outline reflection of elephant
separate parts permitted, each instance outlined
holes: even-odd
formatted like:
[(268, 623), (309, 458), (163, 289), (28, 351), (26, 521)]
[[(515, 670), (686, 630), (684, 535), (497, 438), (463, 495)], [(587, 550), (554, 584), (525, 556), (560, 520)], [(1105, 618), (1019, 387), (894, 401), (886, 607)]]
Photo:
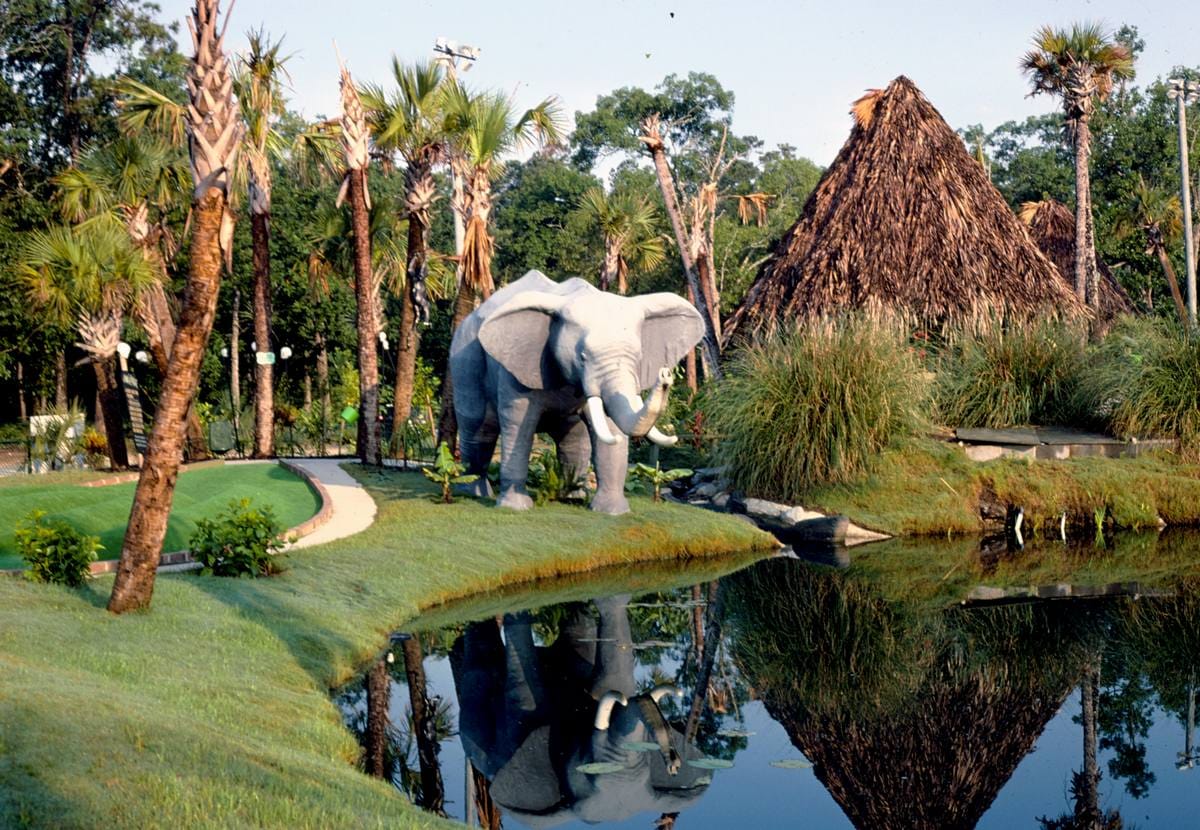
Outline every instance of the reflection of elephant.
[[(600, 291), (578, 278), (556, 283), (534, 271), (494, 294), (460, 324), (452, 340), (450, 362), (462, 453), (471, 473), (478, 475), (477, 494), (488, 495), (486, 473), (498, 438), (502, 439), (501, 491), (496, 504), (521, 510), (532, 506), (525, 487), (534, 434), (547, 431), (555, 441), (565, 465), (582, 474), (593, 454), (598, 485), (592, 509), (619, 514), (629, 510), (623, 491), (628, 461), (626, 436), (643, 437), (667, 446), (675, 441), (653, 427), (666, 404), (674, 365), (699, 341), (704, 326), (698, 312), (683, 299), (669, 292), (629, 298)], [(639, 392), (652, 389), (644, 403)]]
[[(550, 826), (575, 816), (589, 822), (617, 821), (641, 811), (678, 812), (705, 791), (708, 774), (682, 762), (701, 755), (663, 718), (656, 701), (678, 690), (666, 685), (637, 695), (634, 677), (634, 653), (626, 605), (628, 596), (596, 600), (598, 623), (585, 605), (578, 605), (560, 627), (558, 637), (550, 647), (535, 646), (529, 613), (505, 615), (502, 629), (493, 621), (471, 624), (452, 649), (451, 658), (461, 715), (460, 733), (469, 761), (489, 779), (491, 799), (528, 826)], [(579, 769), (595, 762), (621, 765), (617, 772), (594, 773)]]

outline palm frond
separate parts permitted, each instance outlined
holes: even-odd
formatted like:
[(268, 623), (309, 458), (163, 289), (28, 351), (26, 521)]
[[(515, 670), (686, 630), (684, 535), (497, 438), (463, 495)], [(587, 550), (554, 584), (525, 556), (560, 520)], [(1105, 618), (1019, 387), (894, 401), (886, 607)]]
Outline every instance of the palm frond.
[(123, 77), (116, 83), (117, 102), (120, 113), (118, 117), (121, 127), (126, 133), (135, 134), (148, 131), (162, 138), (173, 145), (181, 146), (186, 136), (186, 107), (158, 91), (129, 77)]

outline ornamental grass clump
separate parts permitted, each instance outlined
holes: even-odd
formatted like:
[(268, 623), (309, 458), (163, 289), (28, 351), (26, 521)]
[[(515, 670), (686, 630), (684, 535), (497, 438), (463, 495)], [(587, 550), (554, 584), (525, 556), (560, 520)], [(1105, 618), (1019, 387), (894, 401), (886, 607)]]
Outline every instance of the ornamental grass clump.
[(923, 427), (928, 384), (920, 360), (900, 326), (865, 317), (850, 317), (832, 321), (815, 322), (740, 350), (729, 361), (726, 377), (708, 392), (702, 407), (710, 427), (717, 436), (716, 461), (727, 466), (731, 482), (748, 495), (798, 502), (810, 488), (823, 484), (851, 482), (868, 474), (881, 451), (919, 433)]
[(1093, 412), (1096, 424), (1119, 437), (1158, 438), (1179, 438), (1183, 452), (1192, 458), (1200, 454), (1200, 336), (1187, 334), (1173, 319), (1124, 318), (1095, 349), (1088, 362), (1088, 370), (1081, 381), (1079, 395), (1082, 404)]
[(934, 392), (935, 415), (942, 424), (955, 427), (1003, 428), (1027, 425), (1062, 425), (1078, 422), (1077, 398), (1078, 384), (1085, 364), (1084, 333), (1066, 324), (1047, 323), (992, 329), (977, 333), (961, 333), (951, 336), (939, 354)]

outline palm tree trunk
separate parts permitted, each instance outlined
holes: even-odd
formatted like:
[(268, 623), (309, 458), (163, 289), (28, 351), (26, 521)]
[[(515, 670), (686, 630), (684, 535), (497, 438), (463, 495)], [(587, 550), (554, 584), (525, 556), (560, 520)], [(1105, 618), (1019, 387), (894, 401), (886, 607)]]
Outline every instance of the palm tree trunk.
[(438, 815), (444, 815), (444, 786), (438, 757), (440, 749), (435, 731), (436, 710), (429, 700), (426, 679), (423, 667), (423, 655), (418, 635), (414, 634), (402, 642), (403, 656), (409, 693), (414, 736), (416, 740), (421, 783), (420, 796), (417, 800), (417, 805)]
[(380, 778), (387, 778), (389, 772), (386, 760), (386, 751), (388, 740), (388, 714), (390, 706), (390, 677), (387, 659), (380, 659), (371, 668), (367, 677), (367, 714), (366, 749), (366, 770), (369, 775)]
[(393, 426), (393, 437), (400, 437), (411, 412), (420, 333), (417, 323), (417, 301), (415, 292), (423, 290), (427, 272), (428, 216), (421, 211), (410, 209), (408, 222), (406, 286), (401, 298), (401, 313), (394, 393)]
[(714, 379), (720, 379), (721, 373), (719, 363), (720, 353), (719, 342), (712, 321), (712, 313), (701, 289), (696, 271), (688, 251), (686, 233), (675, 192), (673, 179), (661, 141), (647, 145), (650, 150), (668, 216), (672, 226), (688, 285), (697, 298), (697, 307), (701, 314), (705, 327), (702, 349), (707, 370)]
[(619, 281), (620, 240), (610, 237), (605, 237), (605, 250), (599, 283), (600, 291), (612, 291), (612, 286)]
[(59, 350), (55, 356), (55, 410), (60, 411), (65, 411), (69, 404), (68, 398), (66, 357), (65, 350)]
[(16, 377), (18, 396), (18, 412), (20, 421), (25, 423), (28, 419), (28, 410), (26, 398), (26, 389), (24, 379), (24, 363), (20, 360), (16, 360)]
[[(165, 378), (176, 334), (176, 328), (162, 283), (158, 283), (143, 294), (147, 317), (144, 327), (150, 344), (150, 350), (160, 377)], [(211, 456), (203, 428), (193, 402), (188, 411), (186, 426), (186, 455), (191, 460), (203, 460)], [(165, 280), (165, 265), (161, 265), (161, 258), (157, 257), (160, 275)]]
[[(452, 374), (450, 372), (448, 366), (441, 383), (440, 392), (441, 407), (438, 421), (436, 442), (439, 446), (444, 442), (455, 454), (457, 447), (457, 421), (454, 409)], [(475, 304), (474, 292), (462, 281), (457, 292), (451, 332), (455, 331), (460, 323), (474, 310)]]
[(317, 352), (316, 372), (317, 376), (317, 387), (321, 400), (321, 405), (328, 416), (331, 405), (329, 378), (329, 366), (328, 353), (324, 334), (319, 332), (316, 334)]
[(231, 416), (238, 452), (242, 453), (242, 441), (240, 427), (241, 403), (240, 368), (240, 290), (235, 288), (231, 312), (230, 347), (230, 394)]
[[(254, 279), (253, 295), (254, 334), (258, 353), (272, 352), (271, 325), (271, 300), (269, 238), (269, 216), (264, 213), (252, 213), (251, 221)], [(255, 370), (255, 437), (252, 455), (256, 458), (269, 458), (275, 454), (274, 441), (274, 365), (259, 362), (256, 355)]]
[(721, 336), (720, 301), (715, 281), (714, 270), (710, 251), (702, 250), (697, 260), (698, 278), (705, 300), (705, 304), (711, 315), (712, 327), (719, 342)]
[(219, 234), (225, 209), (225, 197), (219, 189), (211, 187), (195, 206), (189, 275), (174, 346), (157, 408), (154, 424), (137, 486), (108, 609), (115, 614), (147, 607), (151, 599), (157, 567), (166, 531), (182, 454), (186, 415), (198, 385), (203, 354), (211, 331), (221, 276), (222, 258)]
[(1167, 280), (1175, 306), (1179, 314), (1181, 322), (1187, 326), (1187, 309), (1180, 289), (1175, 271), (1165, 248), (1156, 244), (1154, 248), (1155, 254), (1159, 260)]
[(95, 373), (97, 385), (97, 398), (100, 409), (103, 413), (103, 427), (108, 445), (112, 469), (121, 470), (129, 467), (129, 462), (123, 426), (121, 387), (117, 379), (111, 355), (104, 358), (94, 358), (91, 362)]
[(378, 465), (381, 459), (378, 414), (379, 391), (375, 303), (369, 222), (369, 210), (366, 200), (366, 169), (352, 169), (349, 173), (349, 192), (354, 243), (354, 260), (357, 313), (361, 440), (358, 452), (361, 463)]
[(1090, 243), (1091, 206), (1090, 197), (1090, 129), (1088, 120), (1085, 115), (1075, 121), (1075, 175), (1076, 209), (1075, 247), (1076, 253), (1074, 281), (1077, 298), (1092, 307), (1091, 284), (1096, 269), (1094, 248)]
[(1080, 776), (1075, 809), (1076, 827), (1092, 830), (1101, 830), (1101, 817), (1098, 788), (1100, 779), (1097, 755), (1097, 737), (1099, 682), (1100, 674), (1099, 655), (1086, 670), (1081, 687), (1081, 718), (1083, 729), (1083, 768)]

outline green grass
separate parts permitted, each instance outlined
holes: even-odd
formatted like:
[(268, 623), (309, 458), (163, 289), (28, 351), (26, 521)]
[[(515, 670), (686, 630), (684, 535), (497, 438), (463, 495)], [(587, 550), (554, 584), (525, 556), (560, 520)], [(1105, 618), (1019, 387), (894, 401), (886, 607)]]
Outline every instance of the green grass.
[(557, 504), (518, 514), (493, 510), (483, 503), (433, 504), (431, 486), (415, 473), (362, 474), (380, 506), (374, 527), (348, 540), (287, 555), (282, 576), (258, 580), (221, 579), (190, 574), (160, 575), (151, 612), (114, 617), (102, 610), (112, 581), (103, 577), (80, 591), (0, 578), (0, 827), (453, 827), (412, 808), (390, 785), (367, 778), (354, 767), (359, 751), (328, 694), (352, 677), (384, 646), (386, 634), (423, 609), (477, 592), (545, 577), (652, 559), (716, 556), (772, 543), (763, 533), (732, 517), (634, 497), (632, 515), (611, 517)]
[(978, 511), (982, 497), (990, 492), (998, 502), (1021, 506), (1026, 512), (1026, 535), (1056, 532), (1060, 514), (1067, 511), (1070, 524), (1088, 524), (1100, 510), (1106, 525), (1127, 529), (1145, 529), (1157, 526), (1159, 516), (1171, 526), (1200, 526), (1200, 463), (1168, 454), (1119, 459), (1089, 458), (1033, 462), (1017, 459), (1000, 459), (982, 464), (968, 460), (958, 447), (930, 440), (921, 440), (883, 453), (873, 474), (856, 483), (813, 488), (802, 498), (804, 506), (832, 513), (844, 513), (860, 524), (895, 535), (973, 535), (986, 529)]
[[(6, 518), (0, 525), (0, 569), (23, 567), (14, 542), (14, 526), (34, 509), (45, 510), (51, 518), (64, 520), (82, 532), (98, 536), (105, 548), (100, 558), (114, 559), (119, 556), (136, 482), (96, 487), (79, 486), (81, 481), (93, 480), (99, 476), (50, 474), (45, 476), (19, 476), (6, 481), (0, 489), (0, 514)], [(184, 472), (179, 477), (164, 548), (167, 552), (185, 549), (198, 519), (215, 516), (233, 499), (251, 498), (258, 504), (270, 505), (284, 528), (293, 527), (313, 516), (321, 506), (316, 495), (302, 478), (276, 464), (225, 465), (217, 464)]]

